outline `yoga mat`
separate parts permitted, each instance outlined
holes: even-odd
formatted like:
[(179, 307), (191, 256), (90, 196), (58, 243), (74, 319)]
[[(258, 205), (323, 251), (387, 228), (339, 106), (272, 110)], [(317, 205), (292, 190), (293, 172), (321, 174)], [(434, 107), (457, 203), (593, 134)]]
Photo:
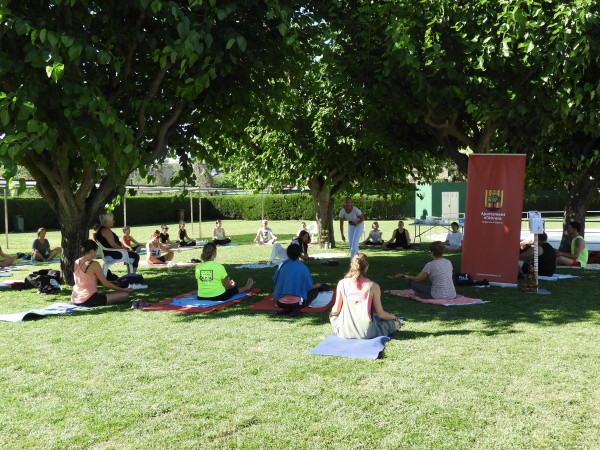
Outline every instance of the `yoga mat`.
[[(220, 310), (239, 302), (244, 299), (260, 292), (260, 289), (256, 288), (247, 293), (234, 296), (234, 298), (226, 301), (210, 301), (194, 299), (191, 299), (192, 296), (196, 297), (197, 291), (195, 291), (179, 295), (173, 298), (142, 308), (147, 311), (172, 311), (190, 313), (203, 313)], [(205, 302), (206, 306), (194, 306), (194, 302)], [(180, 300), (182, 304), (172, 304), (175, 302), (179, 302)]]
[(309, 308), (320, 308), (325, 307), (326, 309), (329, 304), (330, 304), (334, 294), (334, 291), (322, 291), (324, 292), (319, 292), (319, 293), (315, 299), (309, 304)]
[(551, 292), (545, 289), (541, 289), (539, 287), (537, 292), (528, 292), (526, 293), (533, 294), (547, 295), (551, 294)]
[[(271, 293), (258, 302), (248, 307), (250, 309), (260, 311), (281, 311), (282, 309), (278, 307), (273, 299), (273, 294)], [(332, 307), (335, 299), (332, 291), (329, 292), (332, 292), (332, 297), (329, 303), (324, 306), (320, 307), (313, 308), (309, 307), (302, 308), (300, 311), (304, 313), (308, 313), (323, 312)]]
[(264, 269), (269, 268), (273, 269), (277, 268), (278, 264), (276, 263), (272, 265), (259, 263), (255, 263), (257, 264), (247, 264), (234, 267), (236, 269)]
[(466, 297), (462, 295), (457, 295), (456, 298), (452, 299), (445, 300), (441, 299), (423, 299), (417, 296), (412, 289), (407, 289), (403, 290), (390, 290), (384, 292), (391, 295), (403, 297), (410, 298), (423, 303), (440, 305), (445, 306), (457, 306), (479, 304), (488, 303), (488, 301), (484, 301), (480, 299), (475, 299)]
[(321, 259), (340, 258), (348, 257), (351, 255), (344, 253), (319, 253), (310, 255), (308, 255), (312, 258), (317, 259)]
[(366, 359), (377, 359), (385, 347), (385, 343), (390, 340), (393, 335), (389, 336), (381, 336), (370, 339), (344, 339), (332, 334), (326, 338), (320, 343), (309, 351), (310, 354), (318, 355), (331, 356)]
[(176, 262), (177, 266), (169, 266), (169, 265), (165, 263), (161, 264), (154, 264), (150, 263), (146, 260), (141, 260), (139, 264), (140, 266), (153, 267), (170, 268), (175, 267), (179, 267), (194, 266), (201, 263), (181, 262)]
[(0, 289), (7, 289), (11, 287), (11, 285), (9, 284), (4, 283), (0, 283)]
[(0, 277), (9, 277), (13, 276), (13, 274), (9, 272), (4, 272), (6, 273), (0, 273)]
[(16, 270), (34, 265), (34, 263), (22, 263), (24, 264), (6, 266), (4, 267), (0, 267), (0, 272), (7, 272), (11, 271)]
[(86, 307), (79, 306), (69, 303), (56, 303), (43, 309), (33, 310), (23, 312), (0, 315), (0, 321), (16, 322), (39, 319), (51, 315), (55, 315), (91, 309)]
[(208, 308), (214, 306), (239, 299), (242, 299), (248, 295), (246, 294), (239, 294), (235, 295), (228, 300), (218, 301), (202, 299), (203, 300), (198, 299), (196, 293), (194, 293), (186, 297), (180, 298), (176, 298), (172, 300), (171, 305), (179, 306), (194, 307)]
[(555, 274), (552, 276), (541, 276), (537, 277), (541, 280), (548, 281), (556, 281), (562, 279), (578, 278), (582, 278), (581, 276), (577, 276), (568, 274)]

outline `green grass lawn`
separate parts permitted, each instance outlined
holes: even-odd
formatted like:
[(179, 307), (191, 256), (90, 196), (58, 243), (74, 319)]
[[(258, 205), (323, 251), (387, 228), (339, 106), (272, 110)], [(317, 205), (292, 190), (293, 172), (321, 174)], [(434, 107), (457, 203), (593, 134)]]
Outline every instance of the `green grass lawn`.
[[(332, 332), (326, 313), (306, 314), (297, 319), (247, 309), (257, 296), (221, 311), (199, 314), (130, 310), (129, 303), (17, 324), (0, 322), (0, 446), (11, 448), (197, 448), (331, 447), (340, 448), (597, 448), (600, 441), (600, 324), (599, 272), (571, 270), (584, 278), (541, 283), (552, 295), (525, 294), (514, 288), (459, 288), (458, 293), (491, 301), (483, 305), (448, 307), (421, 304), (411, 300), (383, 295), (384, 309), (407, 318), (404, 328), (387, 344), (380, 360), (372, 361), (309, 355), (308, 351)], [(268, 260), (271, 249), (251, 244), (259, 222), (225, 221), (223, 226), (240, 246), (220, 248), (217, 259), (241, 285), (250, 275), (263, 293), (272, 292), (271, 269), (249, 271), (234, 269), (236, 264)], [(366, 250), (371, 263), (369, 275), (385, 289), (404, 288), (405, 284), (393, 278), (395, 272), (418, 273), (429, 258), (427, 250), (396, 252)], [(148, 289), (134, 292), (132, 299), (156, 302), (196, 288), (192, 267), (162, 269), (141, 267)], [(0, 313), (23, 311), (70, 300), (70, 289), (66, 286), (59, 295), (39, 295), (32, 291), (0, 291)], [(335, 268), (316, 261), (308, 263), (315, 280), (335, 285), (347, 268), (346, 258)], [(269, 221), (274, 232), (284, 243), (298, 230), (298, 222)], [(9, 253), (30, 251), (33, 234), (11, 234)], [(156, 226), (134, 227), (132, 235), (143, 242)], [(200, 253), (194, 250), (176, 254), (175, 261), (186, 261)], [(395, 222), (381, 222), (385, 238), (391, 234)], [(58, 232), (50, 231), (47, 237), (53, 246), (60, 243)], [(460, 254), (450, 255), (456, 273), (460, 268)], [(21, 279), (33, 269), (14, 271), (12, 279)], [(203, 235), (208, 237), (213, 223), (203, 223)], [(333, 252), (349, 252), (344, 243)]]

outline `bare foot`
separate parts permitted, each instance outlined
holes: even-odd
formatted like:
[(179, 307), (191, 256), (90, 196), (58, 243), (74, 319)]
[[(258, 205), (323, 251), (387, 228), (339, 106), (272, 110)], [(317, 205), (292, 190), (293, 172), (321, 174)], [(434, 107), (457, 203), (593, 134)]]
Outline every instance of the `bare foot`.
[(252, 287), (253, 283), (253, 279), (249, 278), (248, 279), (246, 285), (244, 287), (244, 291), (249, 291)]

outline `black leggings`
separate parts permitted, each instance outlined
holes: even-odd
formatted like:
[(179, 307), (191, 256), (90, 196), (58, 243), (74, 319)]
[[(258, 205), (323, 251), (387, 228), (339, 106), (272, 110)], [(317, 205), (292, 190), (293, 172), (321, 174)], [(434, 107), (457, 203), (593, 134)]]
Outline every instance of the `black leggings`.
[(199, 301), (200, 300), (206, 300), (219, 301), (228, 300), (235, 295), (239, 294), (239, 288), (235, 287), (228, 289), (223, 293), (218, 296), (214, 297), (202, 297), (198, 296)]
[(223, 245), (227, 244), (231, 242), (231, 238), (226, 238), (224, 239), (213, 239), (212, 242), (213, 244), (218, 245)]
[[(140, 258), (140, 255), (134, 252), (132, 252), (128, 251), (129, 258), (133, 259), (133, 267), (136, 268), (138, 267)], [(123, 253), (119, 252), (104, 251), (104, 255), (113, 257), (115, 259), (121, 259)]]

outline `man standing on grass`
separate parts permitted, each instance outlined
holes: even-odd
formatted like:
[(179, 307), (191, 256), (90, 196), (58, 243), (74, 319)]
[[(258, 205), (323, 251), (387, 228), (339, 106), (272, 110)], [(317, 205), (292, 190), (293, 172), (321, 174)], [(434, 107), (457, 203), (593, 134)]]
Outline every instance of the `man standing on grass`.
[(562, 252), (555, 250), (557, 258), (557, 265), (580, 267), (586, 267), (588, 259), (588, 250), (584, 238), (580, 235), (581, 227), (580, 223), (574, 221), (569, 224), (567, 228), (567, 233), (572, 237), (571, 246), (571, 252), (569, 253)]
[(363, 233), (365, 219), (361, 211), (357, 208), (353, 206), (352, 201), (350, 197), (345, 197), (343, 203), (343, 207), (339, 213), (341, 238), (345, 242), (344, 228), (343, 224), (344, 220), (348, 220), (348, 242), (351, 252), (350, 259), (351, 261), (353, 257), (358, 251), (359, 241)]

